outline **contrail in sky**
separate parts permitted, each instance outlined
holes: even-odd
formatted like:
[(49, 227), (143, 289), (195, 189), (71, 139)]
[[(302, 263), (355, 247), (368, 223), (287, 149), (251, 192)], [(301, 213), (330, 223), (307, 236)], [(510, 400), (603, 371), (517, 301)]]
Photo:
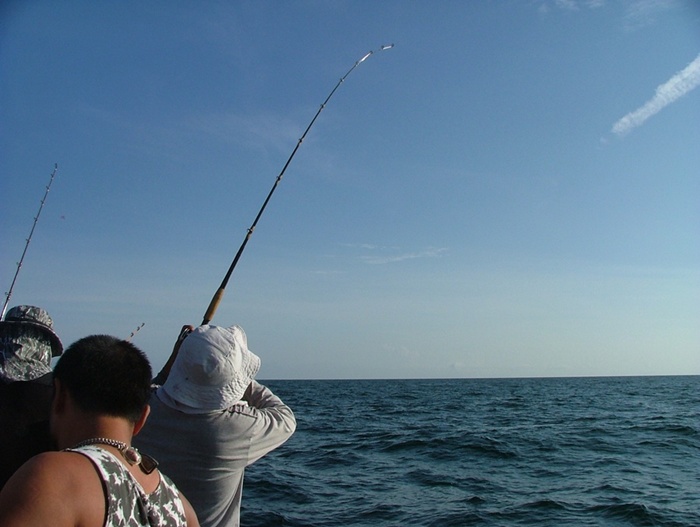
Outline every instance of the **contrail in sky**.
[(654, 97), (645, 103), (643, 106), (619, 119), (612, 127), (612, 132), (621, 137), (642, 124), (650, 117), (654, 115), (667, 106), (700, 85), (700, 54), (691, 63), (665, 83), (657, 87)]

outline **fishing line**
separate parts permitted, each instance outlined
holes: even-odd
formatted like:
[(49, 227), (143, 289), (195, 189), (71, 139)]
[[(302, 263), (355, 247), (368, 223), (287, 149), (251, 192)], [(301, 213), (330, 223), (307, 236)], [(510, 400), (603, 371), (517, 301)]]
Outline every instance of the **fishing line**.
[(4, 319), (7, 309), (18, 275), (23, 264), (23, 261), (31, 240), (40, 215), (48, 195), (52, 183), (58, 168), (58, 164), (54, 164), (54, 169), (51, 174), (49, 183), (46, 187), (45, 193), (41, 201), (39, 209), (37, 214), (34, 218), (33, 224), (29, 236), (26, 240), (25, 246), (23, 252), (19, 261), (10, 287), (8, 292), (6, 292), (6, 298), (0, 316), (0, 320)]
[(253, 222), (248, 229), (245, 237), (233, 260), (218, 289), (214, 295), (203, 318), (202, 325), (208, 324), (213, 317), (223, 297), (224, 291), (227, 285), (231, 275), (241, 256), (259, 220), (278, 185), (291, 161), (304, 140), (307, 134), (324, 108), (340, 86), (355, 68), (376, 52), (393, 48), (393, 44), (381, 46), (378, 50), (369, 52), (357, 61), (353, 65), (338, 82), (330, 92), (312, 119), (290, 155), (276, 179), (272, 187)]

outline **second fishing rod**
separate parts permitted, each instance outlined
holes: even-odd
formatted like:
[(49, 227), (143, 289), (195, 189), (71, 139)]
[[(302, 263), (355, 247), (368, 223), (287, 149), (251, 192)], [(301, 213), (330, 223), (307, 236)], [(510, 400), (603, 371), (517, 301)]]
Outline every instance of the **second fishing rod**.
[(371, 56), (377, 52), (393, 48), (393, 44), (381, 46), (378, 50), (369, 52), (356, 62), (340, 79), (330, 92), (317, 111), (309, 123), (280, 172), (262, 205), (253, 222), (248, 229), (245, 237), (225, 275), (219, 287), (215, 293), (204, 315), (201, 325), (209, 324), (213, 317), (224, 295), (225, 289), (236, 266), (263, 213), (293, 158), (320, 114), (343, 82), (358, 66)]

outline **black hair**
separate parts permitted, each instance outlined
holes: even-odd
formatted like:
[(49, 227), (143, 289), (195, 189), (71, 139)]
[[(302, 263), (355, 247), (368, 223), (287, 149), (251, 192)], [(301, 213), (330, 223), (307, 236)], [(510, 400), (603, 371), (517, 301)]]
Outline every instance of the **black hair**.
[(130, 342), (106, 335), (93, 335), (81, 339), (72, 344), (63, 354), (54, 367), (53, 374), (71, 395), (77, 406), (84, 411), (126, 418), (133, 422), (138, 421), (150, 397), (152, 372), (150, 364), (145, 354)]

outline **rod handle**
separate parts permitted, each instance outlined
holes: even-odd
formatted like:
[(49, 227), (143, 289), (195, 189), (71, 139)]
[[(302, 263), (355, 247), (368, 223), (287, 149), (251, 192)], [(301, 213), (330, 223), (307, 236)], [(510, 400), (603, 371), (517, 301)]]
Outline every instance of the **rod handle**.
[(215, 294), (212, 299), (205, 314), (201, 325), (205, 325), (210, 322), (220, 303), (223, 297), (224, 293), (224, 288), (220, 287)]

